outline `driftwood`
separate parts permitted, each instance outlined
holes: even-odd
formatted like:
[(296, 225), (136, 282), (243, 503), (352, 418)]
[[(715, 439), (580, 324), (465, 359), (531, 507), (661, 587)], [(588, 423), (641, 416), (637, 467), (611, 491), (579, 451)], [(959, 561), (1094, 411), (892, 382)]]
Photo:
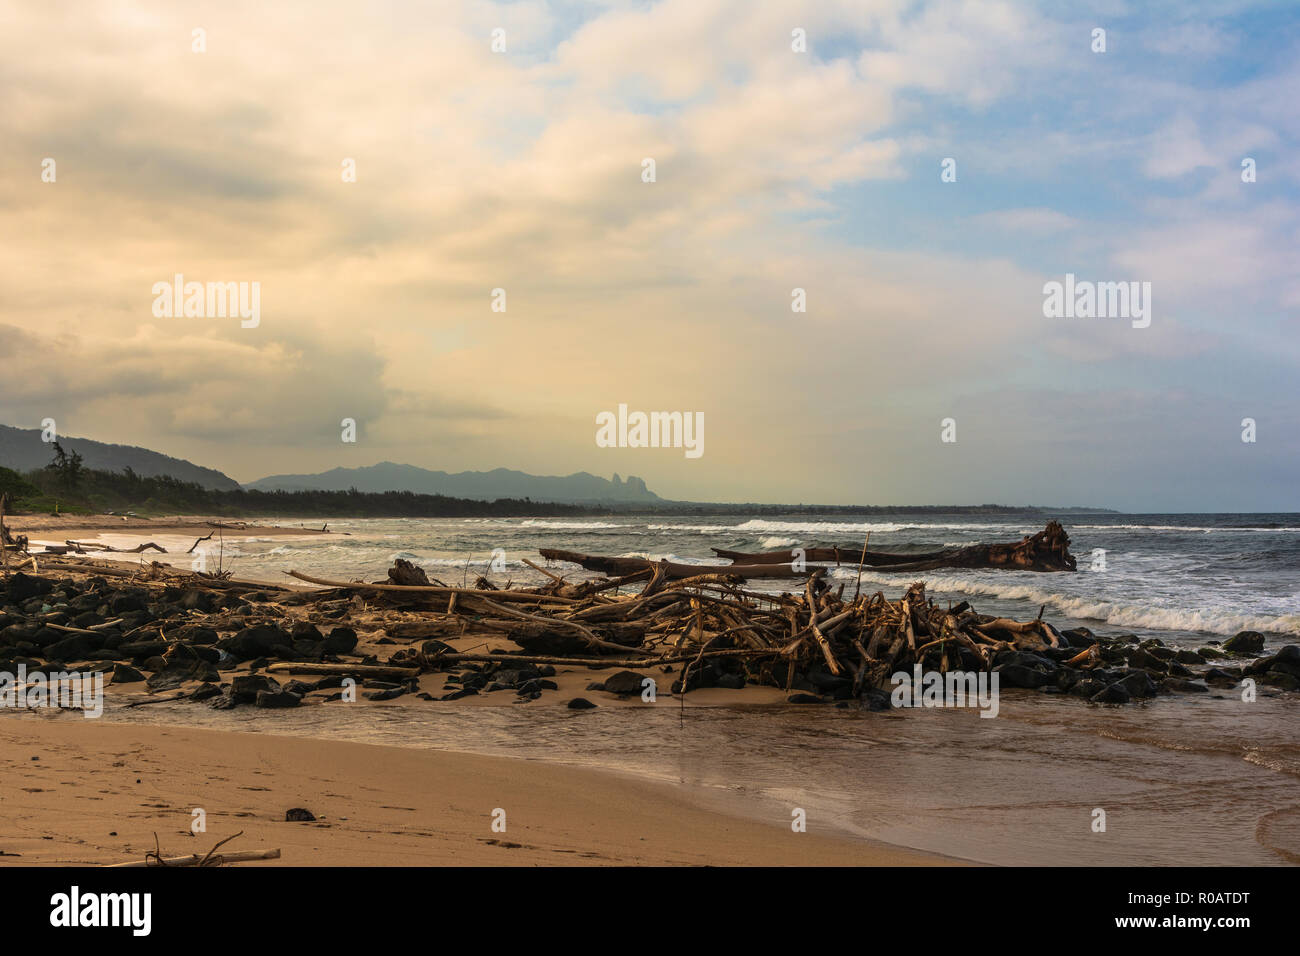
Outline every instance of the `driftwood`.
[[(868, 567), (882, 571), (908, 573), (945, 568), (994, 568), (1051, 572), (1076, 570), (1076, 560), (1069, 552), (1069, 537), (1057, 521), (1049, 521), (1044, 530), (1024, 537), (1021, 542), (1008, 544), (981, 544), (921, 553), (906, 553), (871, 551), (839, 546), (806, 548), (801, 551), (805, 561), (819, 563), (850, 564), (859, 560)], [(778, 564), (795, 560), (799, 555), (791, 549), (757, 554), (713, 548), (717, 556), (731, 559), (736, 564), (726, 570), (765, 564)]]
[[(668, 579), (690, 578), (705, 573), (719, 573), (733, 575), (743, 578), (772, 578), (805, 577), (808, 572), (795, 569), (792, 564), (782, 564), (778, 562), (738, 564), (723, 568), (716, 568), (645, 559), (590, 555), (564, 550), (543, 548), (539, 553), (548, 560), (563, 561), (578, 564), (587, 570), (606, 574), (625, 575), (660, 569)], [(787, 553), (781, 560), (789, 561), (791, 557)]]
[(401, 681), (420, 676), (420, 669), (416, 667), (356, 664), (336, 664), (301, 662), (282, 662), (269, 665), (265, 671), (275, 673), (296, 673), (326, 676), (339, 675), (382, 680)]
[(28, 549), (29, 538), (24, 535), (12, 536), (4, 522), (8, 501), (8, 494), (0, 494), (0, 557), (3, 557), (3, 564), (7, 569), (7, 557), (3, 553), (11, 550), (26, 553)]
[(45, 547), (45, 553), (58, 555), (71, 553), (84, 554), (93, 551), (111, 553), (136, 554), (151, 550), (155, 550), (160, 553), (167, 553), (166, 549), (152, 542), (143, 543), (129, 549), (121, 549), (109, 545), (90, 542), (81, 542), (69, 540), (62, 546), (53, 545)]
[(279, 848), (247, 851), (236, 851), (219, 854), (215, 851), (225, 844), (242, 835), (243, 830), (219, 841), (205, 855), (191, 854), (174, 857), (162, 857), (158, 838), (155, 832), (155, 849), (146, 853), (144, 860), (109, 865), (109, 868), (131, 868), (168, 866), (183, 867), (193, 866), (198, 867), (220, 866), (227, 863), (279, 859), (281, 852)]
[[(635, 572), (636, 582), (620, 576), (619, 583), (645, 583), (639, 592), (611, 596), (610, 581), (572, 584), (551, 573), (542, 587), (505, 591), (385, 585), (375, 591), (374, 601), (417, 609), (428, 592), (455, 591), (459, 602), (432, 621), (393, 623), (387, 629), (417, 642), (427, 635), (439, 635), (396, 652), (387, 664), (429, 670), (482, 664), (486, 674), (527, 664), (594, 668), (668, 668), (684, 665), (672, 684), (675, 693), (702, 687), (760, 683), (845, 698), (887, 693), (890, 675), (918, 664), (929, 670), (990, 670), (1005, 652), (1058, 650), (1067, 644), (1053, 626), (1040, 619), (1024, 622), (978, 614), (966, 602), (945, 609), (927, 597), (924, 583), (913, 583), (897, 601), (878, 593), (843, 599), (843, 587), (828, 587), (824, 568), (813, 568), (798, 594), (765, 594), (741, 589), (737, 575), (698, 573), (699, 566), (680, 566), (692, 575), (674, 580), (663, 564), (649, 562)], [(511, 652), (458, 651), (441, 640), (492, 634), (506, 637), (522, 650)], [(497, 600), (503, 592), (533, 604), (525, 612), (519, 602), (508, 608)], [(277, 672), (303, 670), (301, 665), (282, 663), (269, 668)], [(629, 567), (620, 560), (606, 566), (619, 570)], [(560, 593), (572, 596), (557, 604)]]
[[(425, 594), (444, 594), (481, 595), (482, 591), (476, 589), (441, 586), (412, 586), (385, 584), (370, 584), (362, 582), (343, 582), (320, 578), (292, 570), (286, 573), (290, 576), (307, 582), (338, 589), (404, 593), (412, 595)], [(491, 592), (493, 599), (499, 601), (539, 601), (539, 595), (533, 592), (496, 590)], [(544, 596), (549, 603), (574, 603), (571, 599), (552, 596)]]

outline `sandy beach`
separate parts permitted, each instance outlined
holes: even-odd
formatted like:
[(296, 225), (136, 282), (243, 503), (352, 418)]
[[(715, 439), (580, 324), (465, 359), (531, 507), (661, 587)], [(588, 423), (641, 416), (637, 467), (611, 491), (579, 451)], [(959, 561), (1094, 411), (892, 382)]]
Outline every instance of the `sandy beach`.
[[(220, 839), (244, 831), (227, 849), (281, 848), (281, 864), (324, 866), (428, 865), (918, 865), (950, 862), (940, 857), (818, 833), (815, 819), (803, 834), (776, 820), (770, 825), (733, 818), (694, 807), (670, 786), (604, 773), (527, 761), (341, 742), (164, 727), (122, 725), (45, 716), (0, 719), (5, 784), (0, 807), (6, 825), (0, 848), (0, 864), (98, 865), (142, 859), (157, 838), (165, 856), (204, 852)], [(317, 822), (285, 822), (285, 810), (302, 807), (313, 812)], [(189, 830), (195, 807), (206, 811), (207, 832), (194, 835)], [(506, 832), (492, 831), (492, 812), (506, 810)]]

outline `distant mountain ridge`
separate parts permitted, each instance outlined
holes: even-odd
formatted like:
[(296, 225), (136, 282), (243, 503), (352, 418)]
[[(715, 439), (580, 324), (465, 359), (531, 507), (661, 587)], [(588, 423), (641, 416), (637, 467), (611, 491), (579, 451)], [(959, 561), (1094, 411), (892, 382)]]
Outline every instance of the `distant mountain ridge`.
[[(140, 447), (106, 443), (94, 440), (59, 435), (57, 441), (68, 454), (74, 451), (82, 456), (84, 466), (91, 469), (121, 473), (127, 468), (144, 477), (168, 476), (183, 481), (195, 483), (212, 490), (237, 490), (239, 483), (222, 472)], [(0, 424), (0, 465), (23, 473), (46, 467), (53, 458), (52, 444), (42, 441), (41, 429), (24, 429)]]
[(245, 485), (247, 489), (264, 491), (337, 490), (345, 491), (354, 488), (362, 492), (406, 491), (480, 500), (507, 498), (530, 498), (536, 501), (564, 503), (613, 502), (660, 502), (661, 498), (649, 490), (641, 478), (630, 475), (625, 481), (617, 473), (609, 480), (583, 471), (565, 476), (538, 476), (503, 468), (482, 472), (449, 473), (385, 461), (375, 465), (356, 468), (337, 468), (318, 474), (269, 476)]

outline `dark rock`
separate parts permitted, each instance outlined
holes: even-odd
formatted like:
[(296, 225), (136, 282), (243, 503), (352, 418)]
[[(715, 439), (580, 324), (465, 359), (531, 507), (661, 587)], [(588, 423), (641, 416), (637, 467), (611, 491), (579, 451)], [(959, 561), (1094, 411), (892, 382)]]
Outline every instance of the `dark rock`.
[(1170, 692), (1199, 692), (1203, 693), (1208, 692), (1208, 687), (1201, 683), (1194, 681), (1176, 677), (1170, 677), (1163, 680), (1160, 685), (1160, 690)]
[(261, 625), (245, 628), (231, 637), (219, 641), (217, 646), (240, 658), (250, 659), (273, 655), (278, 656), (283, 651), (291, 650), (292, 646), (289, 636), (278, 627), (267, 625)]
[(45, 579), (32, 576), (20, 571), (10, 577), (7, 590), (10, 602), (19, 603), (40, 595), (48, 593), (53, 589), (53, 583)]
[(605, 690), (605, 686), (603, 682), (590, 682), (585, 689), (588, 691), (601, 691)]
[(1131, 666), (1159, 672), (1167, 671), (1167, 663), (1153, 654), (1141, 648), (1137, 648), (1130, 653), (1128, 661)]
[(874, 712), (887, 711), (892, 708), (892, 701), (889, 693), (880, 688), (872, 688), (863, 692), (860, 699), (867, 709)]
[(1128, 703), (1131, 699), (1131, 695), (1123, 683), (1118, 682), (1109, 685), (1101, 691), (1090, 698), (1093, 702), (1100, 703), (1121, 704)]
[(217, 596), (213, 592), (203, 589), (193, 588), (184, 591), (177, 602), (182, 609), (208, 612), (212, 611)]
[(1262, 683), (1287, 691), (1294, 691), (1300, 688), (1300, 679), (1292, 674), (1276, 670), (1271, 670), (1260, 679)]
[(168, 646), (165, 642), (158, 640), (151, 640), (147, 641), (136, 641), (124, 643), (118, 646), (117, 650), (124, 656), (139, 659), (160, 656), (166, 651)]
[(175, 643), (169, 645), (163, 656), (170, 664), (179, 661), (191, 661), (199, 659), (196, 650), (185, 644), (181, 643)]
[(1068, 690), (1071, 695), (1091, 699), (1106, 689), (1107, 683), (1096, 677), (1090, 676), (1078, 681)]
[(1146, 698), (1155, 697), (1158, 693), (1158, 688), (1150, 675), (1142, 671), (1133, 671), (1117, 682), (1123, 686), (1130, 696), (1134, 698)]
[(1254, 631), (1242, 631), (1223, 643), (1223, 650), (1233, 653), (1242, 654), (1257, 654), (1263, 651), (1265, 638), (1262, 633)]
[(188, 625), (178, 629), (175, 634), (177, 639), (192, 645), (212, 645), (217, 643), (219, 636), (217, 632), (210, 628), (194, 625)]
[(303, 808), (293, 808), (286, 811), (285, 818), (285, 822), (315, 822), (317, 818), (311, 811)]
[(119, 661), (115, 666), (112, 673), (112, 684), (121, 684), (139, 682), (145, 680), (145, 675), (135, 668), (128, 664)]
[(143, 596), (129, 593), (117, 593), (109, 602), (110, 613), (114, 616), (120, 616), (128, 612), (146, 610), (146, 605)]
[(1042, 670), (1014, 663), (1012, 664), (999, 665), (993, 669), (1000, 675), (999, 679), (1001, 684), (1012, 687), (1036, 689), (1055, 682), (1055, 676)]
[(597, 708), (595, 707), (599, 706), (583, 697), (578, 697), (569, 701), (567, 705), (568, 709), (580, 710)]
[(1225, 669), (1219, 668), (1211, 668), (1202, 676), (1207, 684), (1214, 687), (1232, 688), (1237, 686), (1240, 681), (1240, 676), (1232, 673)]
[(820, 697), (812, 694), (802, 693), (790, 694), (787, 700), (788, 703), (797, 704), (818, 704), (826, 702)]
[(254, 703), (260, 693), (278, 694), (282, 691), (281, 685), (271, 677), (261, 674), (248, 674), (233, 677), (231, 684), (230, 697), (237, 703)]
[(1061, 667), (1054, 676), (1056, 687), (1064, 692), (1068, 692), (1078, 683), (1085, 678), (1087, 672), (1069, 667)]
[(354, 629), (344, 626), (340, 626), (332, 629), (327, 637), (325, 637), (322, 646), (325, 653), (336, 655), (347, 654), (352, 652), (358, 644), (358, 638)]
[(632, 671), (624, 670), (611, 675), (605, 679), (603, 689), (607, 692), (623, 696), (641, 693), (642, 687), (643, 675)]
[(47, 658), (53, 661), (67, 661), (82, 658), (103, 646), (103, 638), (99, 637), (92, 638), (88, 635), (73, 634), (47, 647), (45, 651)]
[(407, 693), (407, 688), (404, 686), (398, 686), (389, 689), (379, 690), (365, 695), (366, 699), (374, 701), (380, 701), (391, 700), (401, 696)]
[[(746, 680), (744, 676), (740, 674), (723, 674), (718, 679), (716, 686), (720, 688), (742, 690), (746, 684)], [(844, 684), (836, 688), (834, 692), (837, 694), (843, 691), (847, 691), (850, 698), (852, 697), (852, 682), (847, 680)]]
[(255, 706), (261, 708), (287, 708), (300, 706), (301, 698), (297, 695), (282, 691), (275, 692), (269, 691), (258, 691), (255, 700)]
[(300, 621), (293, 624), (290, 630), (290, 636), (293, 641), (305, 640), (315, 642), (319, 642), (324, 640), (324, 636), (316, 626), (310, 622)]
[(473, 696), (479, 694), (477, 689), (465, 687), (460, 690), (451, 693), (442, 697), (441, 700), (446, 701), (454, 701), (469, 696)]
[(190, 681), (216, 682), (220, 680), (220, 676), (213, 666), (206, 662), (194, 660), (181, 660), (167, 665), (150, 676), (147, 682), (150, 690), (157, 691), (172, 689)]
[(1097, 639), (1087, 627), (1078, 627), (1072, 629), (1060, 632), (1062, 637), (1065, 639), (1070, 647), (1078, 649), (1083, 649), (1097, 643)]
[(319, 661), (323, 656), (323, 649), (322, 642), (302, 639), (292, 641), (292, 652), (296, 660)]

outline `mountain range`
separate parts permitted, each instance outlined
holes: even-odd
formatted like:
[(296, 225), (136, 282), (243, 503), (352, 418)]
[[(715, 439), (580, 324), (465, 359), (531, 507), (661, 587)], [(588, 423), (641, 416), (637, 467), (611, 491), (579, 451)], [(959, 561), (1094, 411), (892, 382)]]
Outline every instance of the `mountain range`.
[[(81, 455), (85, 468), (104, 471), (121, 472), (129, 468), (142, 477), (170, 476), (178, 480), (195, 483), (212, 490), (234, 490), (239, 488), (238, 482), (219, 471), (136, 446), (113, 444), (87, 439), (58, 435), (57, 440), (66, 453), (76, 452)], [(53, 458), (52, 444), (43, 441), (41, 429), (22, 429), (0, 424), (0, 465), (21, 472), (33, 471), (49, 465)]]
[[(270, 475), (242, 487), (264, 491), (334, 490), (345, 491), (355, 488), (363, 492), (405, 491), (487, 501), (510, 498), (559, 503), (654, 503), (663, 500), (648, 490), (643, 480), (633, 475), (624, 480), (617, 473), (609, 480), (583, 471), (566, 476), (537, 476), (500, 467), (491, 471), (450, 473), (388, 462), (365, 467), (337, 468), (318, 474)], [(240, 484), (222, 472), (140, 447), (105, 443), (91, 439), (58, 436), (58, 443), (67, 451), (81, 454), (85, 468), (119, 473), (129, 468), (143, 477), (168, 476), (215, 490), (237, 490)], [(0, 465), (23, 473), (48, 466), (53, 458), (52, 445), (42, 440), (42, 430), (0, 425)]]
[(484, 472), (449, 473), (385, 461), (375, 465), (356, 468), (337, 468), (318, 474), (279, 475), (262, 478), (245, 486), (251, 490), (273, 491), (328, 490), (357, 490), (363, 492), (404, 491), (483, 500), (506, 498), (529, 498), (533, 500), (559, 503), (634, 502), (654, 503), (663, 500), (648, 489), (641, 478), (630, 476), (624, 481), (617, 473), (609, 480), (583, 471), (565, 476), (537, 476), (514, 470), (500, 468)]

